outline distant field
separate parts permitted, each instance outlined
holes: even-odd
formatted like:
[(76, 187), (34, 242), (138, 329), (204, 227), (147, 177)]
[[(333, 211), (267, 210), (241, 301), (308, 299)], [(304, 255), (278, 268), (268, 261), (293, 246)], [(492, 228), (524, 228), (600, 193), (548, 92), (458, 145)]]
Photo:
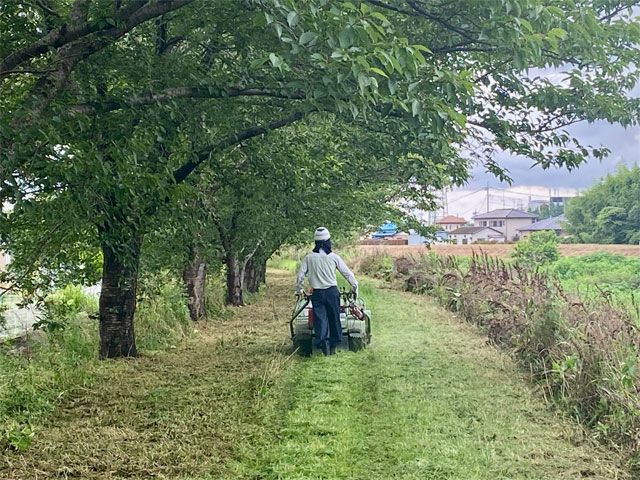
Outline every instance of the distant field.
[[(392, 256), (415, 255), (419, 255), (430, 251), (445, 256), (471, 256), (474, 252), (478, 254), (483, 253), (499, 258), (507, 258), (513, 249), (513, 244), (484, 244), (480, 245), (434, 245), (429, 250), (426, 246), (388, 245), (362, 245), (359, 247), (361, 252), (373, 253), (377, 252), (386, 253)], [(636, 245), (612, 245), (590, 244), (562, 244), (558, 246), (563, 256), (585, 256), (596, 252), (603, 251), (630, 257), (640, 257), (640, 246)]]

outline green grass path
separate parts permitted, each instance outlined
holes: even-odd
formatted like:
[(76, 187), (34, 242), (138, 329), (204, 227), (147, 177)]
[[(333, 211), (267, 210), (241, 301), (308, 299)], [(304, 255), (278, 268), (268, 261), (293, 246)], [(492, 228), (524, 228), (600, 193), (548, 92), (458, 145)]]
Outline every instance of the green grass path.
[(332, 357), (315, 356), (308, 359), (290, 355), (285, 321), (291, 307), (292, 274), (271, 270), (268, 289), (256, 304), (238, 310), (234, 318), (211, 322), (176, 351), (107, 365), (95, 388), (61, 408), (38, 433), (32, 449), (23, 454), (5, 453), (0, 478), (313, 479), (604, 479), (627, 478), (615, 468), (616, 457), (589, 442), (579, 428), (554, 414), (533, 392), (507, 357), (486, 344), (485, 339), (424, 298), (364, 285), (362, 290), (374, 314), (372, 347), (357, 354), (342, 352)]

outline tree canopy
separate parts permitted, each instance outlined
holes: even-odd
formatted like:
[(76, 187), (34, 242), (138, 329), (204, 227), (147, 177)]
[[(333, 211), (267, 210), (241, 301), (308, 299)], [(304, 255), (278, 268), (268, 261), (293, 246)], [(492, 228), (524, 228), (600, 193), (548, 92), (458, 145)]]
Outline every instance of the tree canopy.
[(621, 165), (615, 175), (608, 175), (582, 195), (571, 200), (566, 207), (567, 232), (574, 237), (576, 241), (588, 243), (623, 244), (635, 244), (640, 242), (640, 167), (636, 165), (630, 169)]

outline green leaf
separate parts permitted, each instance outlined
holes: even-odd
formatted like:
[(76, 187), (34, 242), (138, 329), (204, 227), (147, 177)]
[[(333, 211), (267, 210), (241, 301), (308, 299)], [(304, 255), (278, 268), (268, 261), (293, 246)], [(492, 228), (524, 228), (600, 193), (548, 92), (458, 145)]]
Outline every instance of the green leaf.
[(554, 37), (561, 39), (564, 39), (567, 35), (568, 34), (566, 30), (562, 29), (563, 28), (555, 27), (557, 28), (552, 28), (548, 33), (549, 36)]
[(521, 18), (520, 21), (523, 26), (531, 33), (534, 33), (534, 30), (530, 22), (527, 20), (523, 18)]
[(338, 38), (341, 48), (348, 48), (352, 46), (355, 40), (355, 32), (351, 26), (347, 26), (340, 32)]
[(566, 18), (566, 16), (563, 10), (556, 6), (548, 6), (547, 9), (550, 12), (555, 16), (562, 19)]
[(423, 45), (417, 44), (415, 44), (410, 46), (418, 50), (431, 54), (433, 53), (430, 49)]
[(379, 19), (380, 20), (384, 23), (386, 24), (390, 24), (391, 23), (382, 13), (378, 12), (373, 12), (371, 15), (375, 18)]
[(388, 75), (382, 70), (378, 68), (374, 67), (373, 66), (370, 70), (373, 72), (385, 77), (386, 78), (388, 78)]
[(301, 45), (309, 45), (313, 43), (317, 40), (318, 36), (315, 32), (305, 32), (300, 36), (299, 43)]
[(365, 90), (371, 83), (371, 78), (363, 72), (358, 75), (358, 82), (361, 92), (365, 93), (364, 92)]
[(291, 11), (287, 16), (287, 22), (291, 28), (295, 27), (299, 22), (300, 18), (297, 12), (293, 11)]
[(273, 67), (279, 68), (283, 65), (283, 61), (282, 58), (277, 55), (273, 53), (269, 54), (269, 59)]
[(413, 99), (411, 107), (412, 107), (412, 114), (415, 118), (416, 117), (421, 113), (422, 109), (422, 104), (417, 99)]

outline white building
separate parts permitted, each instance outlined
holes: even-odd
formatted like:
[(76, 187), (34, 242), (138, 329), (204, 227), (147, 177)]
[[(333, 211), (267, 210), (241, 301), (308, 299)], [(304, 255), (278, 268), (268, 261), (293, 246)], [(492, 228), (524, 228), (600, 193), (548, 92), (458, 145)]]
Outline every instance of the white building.
[(462, 245), (473, 244), (480, 240), (487, 242), (503, 243), (505, 240), (505, 236), (498, 230), (490, 227), (482, 226), (469, 226), (465, 227), (461, 227), (448, 233), (452, 244)]
[(448, 215), (436, 221), (435, 224), (440, 228), (446, 232), (449, 232), (463, 226), (468, 222), (463, 218), (451, 215)]
[(486, 213), (475, 215), (473, 218), (475, 227), (490, 227), (500, 232), (506, 240), (513, 241), (519, 239), (519, 233), (518, 229), (525, 227), (536, 221), (538, 217), (538, 215), (514, 209), (497, 209)]

